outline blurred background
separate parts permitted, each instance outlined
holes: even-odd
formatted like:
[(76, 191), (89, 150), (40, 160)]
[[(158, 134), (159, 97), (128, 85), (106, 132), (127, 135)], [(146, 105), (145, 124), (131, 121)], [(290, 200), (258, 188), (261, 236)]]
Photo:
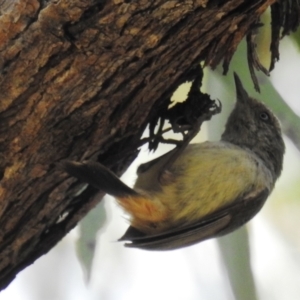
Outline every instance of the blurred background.
[[(228, 115), (234, 105), (235, 93), (232, 72), (237, 72), (249, 94), (267, 103), (280, 119), (284, 130), (290, 137), (285, 137), (286, 151), (283, 172), (272, 194), (259, 214), (245, 227), (223, 238), (210, 240), (184, 249), (164, 252), (152, 252), (135, 249), (126, 248), (116, 240), (122, 236), (128, 226), (127, 218), (111, 197), (106, 197), (86, 218), (81, 225), (68, 234), (55, 248), (19, 274), (6, 290), (1, 293), (1, 300), (82, 300), (152, 299), (195, 300), (203, 299), (230, 300), (280, 300), (284, 299), (298, 300), (300, 293), (300, 155), (300, 127), (299, 123), (300, 107), (300, 34), (296, 33), (280, 42), (280, 60), (269, 78), (259, 72), (258, 76), (261, 87), (261, 94), (255, 93), (249, 73), (244, 42), (239, 48), (230, 66), (229, 74), (224, 78), (221, 68), (214, 71), (206, 70), (202, 90), (210, 94), (213, 99), (221, 99), (224, 111), (205, 124), (194, 142), (219, 139)], [(129, 185), (134, 185), (136, 166), (171, 149), (168, 145), (162, 145), (155, 154), (149, 154), (147, 147), (143, 147), (138, 158), (123, 176), (123, 180)], [(257, 40), (259, 57), (267, 67), (269, 63), (269, 38), (270, 34), (266, 25)], [(172, 97), (177, 101), (184, 100), (189, 89), (189, 85), (183, 85)], [(267, 15), (264, 22), (268, 22)]]

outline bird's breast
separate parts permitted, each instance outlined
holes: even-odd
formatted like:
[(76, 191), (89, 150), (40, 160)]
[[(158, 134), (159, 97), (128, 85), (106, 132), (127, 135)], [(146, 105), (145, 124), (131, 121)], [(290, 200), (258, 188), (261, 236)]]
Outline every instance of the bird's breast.
[(161, 186), (152, 190), (150, 178), (156, 178), (160, 170), (159, 165), (163, 165), (163, 161), (160, 161), (146, 172), (139, 175), (135, 188), (139, 189), (154, 202), (159, 203), (158, 208), (164, 211), (160, 214), (167, 217), (155, 226), (163, 231), (174, 226), (182, 226), (196, 221), (232, 203), (243, 196), (261, 190), (266, 187), (270, 188), (268, 181), (268, 175), (262, 167), (260, 162), (248, 151), (233, 145), (223, 142), (208, 142), (200, 144), (190, 144), (169, 170), (172, 175), (172, 179), (169, 184)]

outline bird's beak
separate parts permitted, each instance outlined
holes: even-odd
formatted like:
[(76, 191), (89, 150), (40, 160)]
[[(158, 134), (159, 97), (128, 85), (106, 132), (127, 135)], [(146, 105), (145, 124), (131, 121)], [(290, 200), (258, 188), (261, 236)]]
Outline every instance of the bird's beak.
[(243, 86), (241, 81), (238, 75), (234, 72), (234, 77), (236, 89), (236, 97), (238, 102), (246, 103), (249, 97)]

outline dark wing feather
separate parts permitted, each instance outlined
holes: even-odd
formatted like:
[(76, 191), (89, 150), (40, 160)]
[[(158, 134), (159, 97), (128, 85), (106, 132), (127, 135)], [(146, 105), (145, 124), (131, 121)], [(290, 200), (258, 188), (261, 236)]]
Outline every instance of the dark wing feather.
[(264, 189), (255, 196), (242, 199), (238, 199), (228, 206), (200, 220), (196, 223), (187, 226), (175, 228), (166, 232), (154, 235), (145, 235), (131, 226), (120, 240), (121, 241), (131, 241), (124, 246), (149, 250), (171, 250), (189, 246), (207, 239), (224, 235), (237, 229), (250, 220), (262, 207), (269, 194), (269, 189)]
[[(230, 221), (230, 216), (226, 215), (215, 220), (210, 220), (206, 222), (196, 223), (192, 226), (179, 228), (166, 232), (156, 235), (143, 235), (132, 227), (128, 227), (130, 228), (120, 240), (121, 241), (125, 240), (129, 240), (132, 242), (124, 244), (126, 247), (137, 248), (149, 250), (171, 250), (189, 246), (209, 238), (213, 236), (216, 231), (220, 230), (226, 226)], [(130, 233), (130, 237), (128, 236)]]

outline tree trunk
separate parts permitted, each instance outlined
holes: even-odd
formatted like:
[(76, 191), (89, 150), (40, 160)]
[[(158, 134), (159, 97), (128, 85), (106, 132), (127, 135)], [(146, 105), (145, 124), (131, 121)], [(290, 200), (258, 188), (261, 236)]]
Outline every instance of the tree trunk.
[[(0, 96), (0, 142), (0, 174), (1, 178), (0, 195), (0, 289), (6, 288), (18, 272), (47, 252), (87, 214), (100, 200), (95, 189), (88, 186), (81, 194), (82, 185), (62, 171), (57, 164), (64, 159), (80, 160), (87, 159), (98, 160), (120, 175), (137, 155), (137, 144), (148, 122), (155, 116), (156, 108), (167, 100), (193, 67), (203, 61), (209, 66), (214, 67), (222, 61), (226, 70), (235, 50), (242, 38), (255, 28), (260, 15), (277, 0), (255, 0), (251, 1), (237, 0), (198, 0), (190, 1), (138, 0), (134, 1), (122, 0), (5, 0), (0, 2)], [(273, 36), (273, 46), (278, 48), (279, 30), (275, 30)], [(278, 23), (277, 29), (284, 25)]]

